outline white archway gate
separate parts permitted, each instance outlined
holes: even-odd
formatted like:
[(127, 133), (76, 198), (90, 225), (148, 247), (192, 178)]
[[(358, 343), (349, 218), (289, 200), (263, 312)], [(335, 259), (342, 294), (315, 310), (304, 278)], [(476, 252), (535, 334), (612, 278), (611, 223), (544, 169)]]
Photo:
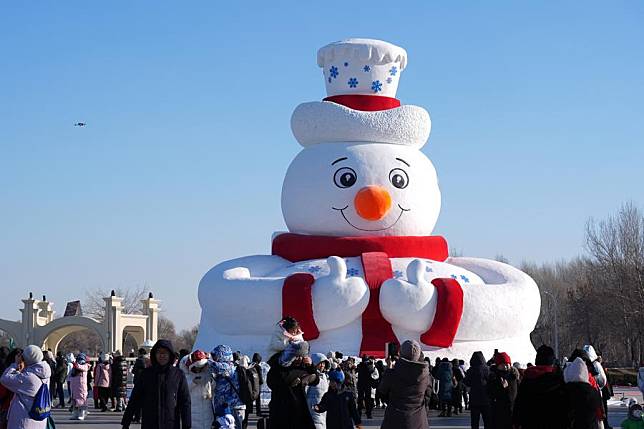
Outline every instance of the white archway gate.
[(116, 296), (113, 291), (111, 296), (104, 298), (105, 304), (105, 315), (102, 321), (86, 316), (70, 316), (54, 318), (53, 303), (47, 301), (45, 295), (42, 300), (34, 299), (30, 292), (28, 299), (23, 299), (22, 317), (22, 321), (12, 321), (0, 318), (0, 330), (4, 331), (14, 339), (16, 347), (23, 347), (32, 344), (51, 350), (55, 353), (59, 344), (67, 335), (82, 330), (88, 329), (96, 333), (100, 338), (103, 351), (112, 352), (122, 349), (126, 335), (131, 335), (140, 347), (144, 342), (156, 342), (158, 335), (158, 317), (160, 309), (160, 301), (154, 299), (151, 293), (146, 299), (141, 300), (143, 314), (123, 314), (123, 298)]

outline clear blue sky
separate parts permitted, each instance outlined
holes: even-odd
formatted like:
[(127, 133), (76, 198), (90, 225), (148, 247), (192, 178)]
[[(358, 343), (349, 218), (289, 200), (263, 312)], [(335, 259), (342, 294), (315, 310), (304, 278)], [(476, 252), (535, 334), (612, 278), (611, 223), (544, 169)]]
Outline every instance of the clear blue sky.
[[(287, 165), (299, 149), (288, 124), (297, 103), (324, 98), (324, 84), (315, 60), (318, 47), (346, 37), (377, 37), (401, 45), (408, 50), (409, 65), (403, 74), (398, 95), (404, 103), (425, 106), (432, 116), (434, 130), (424, 150), (437, 167), (444, 203), (436, 230), (465, 255), (491, 257), (501, 252), (515, 264), (525, 260), (543, 262), (572, 257), (582, 252), (584, 224), (588, 217), (605, 217), (629, 199), (644, 207), (644, 4), (635, 0), (607, 2), (360, 2), (263, 2), (255, 5), (239, 2), (4, 2), (0, 12), (0, 317), (18, 318), (19, 301), (29, 290), (49, 296), (62, 312), (64, 302), (84, 296), (84, 290), (148, 284), (164, 302), (166, 312), (182, 329), (198, 322), (197, 285), (204, 272), (223, 259), (268, 251), (272, 231), (285, 229), (280, 210), (280, 186)], [(87, 121), (85, 129), (72, 126), (76, 121)]]

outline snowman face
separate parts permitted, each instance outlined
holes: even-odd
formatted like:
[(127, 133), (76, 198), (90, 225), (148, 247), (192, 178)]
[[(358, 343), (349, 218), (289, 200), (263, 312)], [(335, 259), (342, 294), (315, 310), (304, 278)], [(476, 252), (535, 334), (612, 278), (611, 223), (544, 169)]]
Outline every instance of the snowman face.
[(377, 236), (430, 235), (436, 222), (440, 209), (440, 193), (435, 169), (429, 159), (418, 149), (400, 145), (373, 143), (324, 143), (306, 147), (295, 158), (287, 171), (282, 190), (282, 209), (285, 221), (291, 232), (303, 234), (342, 236)]

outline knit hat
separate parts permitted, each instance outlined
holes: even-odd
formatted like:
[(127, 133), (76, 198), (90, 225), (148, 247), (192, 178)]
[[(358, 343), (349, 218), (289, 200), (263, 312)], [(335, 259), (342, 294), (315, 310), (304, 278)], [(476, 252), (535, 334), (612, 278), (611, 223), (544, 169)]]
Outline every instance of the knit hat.
[(330, 381), (333, 381), (339, 384), (343, 384), (345, 379), (344, 373), (341, 369), (338, 369), (330, 371), (328, 376)]
[(76, 357), (76, 362), (80, 364), (82, 364), (86, 363), (87, 358), (85, 354), (81, 352)]
[(217, 345), (211, 352), (213, 360), (221, 362), (233, 362), (233, 354), (232, 350), (229, 346), (225, 345)]
[(316, 366), (320, 364), (320, 363), (328, 360), (326, 356), (324, 354), (320, 353), (315, 353), (311, 355), (312, 363)]
[(554, 365), (555, 361), (555, 355), (554, 350), (550, 347), (546, 345), (541, 345), (537, 350), (536, 358), (535, 363), (537, 365), (545, 365), (550, 366)]
[(422, 354), (421, 347), (417, 341), (411, 340), (407, 340), (402, 343), (400, 350), (400, 357), (410, 361), (419, 361)]
[(494, 361), (496, 365), (507, 364), (507, 365), (511, 365), (511, 359), (509, 355), (507, 353), (503, 352), (498, 352), (494, 357)]
[(38, 347), (34, 345), (29, 345), (23, 350), (22, 354), (23, 360), (25, 361), (26, 367), (42, 361), (43, 359), (43, 354), (42, 350)]
[(572, 361), (568, 364), (564, 370), (564, 381), (567, 383), (576, 382), (589, 383), (589, 375), (588, 371), (587, 366), (583, 359), (578, 357)]

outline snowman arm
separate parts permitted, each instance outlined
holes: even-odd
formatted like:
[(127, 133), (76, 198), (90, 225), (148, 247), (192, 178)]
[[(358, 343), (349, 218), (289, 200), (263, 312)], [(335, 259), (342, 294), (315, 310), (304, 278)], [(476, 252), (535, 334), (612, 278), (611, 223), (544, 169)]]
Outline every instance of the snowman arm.
[(492, 340), (528, 334), (533, 330), (539, 316), (541, 300), (538, 287), (531, 277), (519, 270), (507, 264), (492, 260), (478, 258), (460, 257), (450, 257), (446, 262), (470, 271), (476, 274), (483, 280), (484, 284), (468, 283), (462, 285), (464, 296), (464, 307), (463, 316), (455, 340)]
[(285, 281), (285, 277), (267, 277), (268, 273), (289, 265), (289, 261), (277, 256), (259, 255), (239, 258), (223, 262), (210, 270), (202, 279), (199, 285), (198, 297), (204, 316), (208, 316), (204, 321), (222, 334), (235, 335), (243, 334), (258, 335), (270, 334), (276, 322), (281, 318), (282, 298), (282, 289)]

